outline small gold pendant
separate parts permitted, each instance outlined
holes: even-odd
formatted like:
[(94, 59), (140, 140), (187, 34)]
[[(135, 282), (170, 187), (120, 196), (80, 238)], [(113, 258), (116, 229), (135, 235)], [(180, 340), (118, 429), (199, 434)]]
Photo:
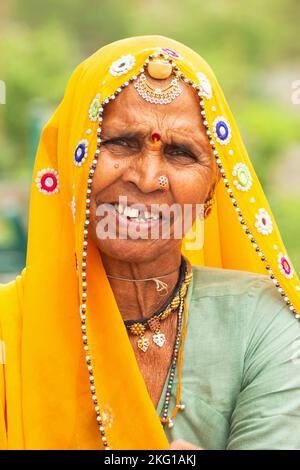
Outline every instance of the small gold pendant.
[(149, 340), (142, 335), (138, 340), (137, 344), (140, 349), (144, 352), (146, 352), (148, 350), (149, 344)]
[(165, 334), (160, 332), (156, 332), (152, 337), (154, 343), (161, 348), (162, 347), (164, 346), (166, 339)]

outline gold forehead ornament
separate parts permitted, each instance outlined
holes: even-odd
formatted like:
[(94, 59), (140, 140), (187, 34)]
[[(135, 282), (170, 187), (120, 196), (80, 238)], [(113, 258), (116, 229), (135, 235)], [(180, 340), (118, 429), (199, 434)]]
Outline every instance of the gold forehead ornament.
[(148, 65), (147, 70), (149, 74), (152, 78), (159, 79), (165, 79), (169, 77), (172, 73), (173, 68), (171, 64), (168, 61), (164, 60), (152, 60)]
[[(139, 95), (146, 101), (155, 104), (166, 104), (170, 103), (175, 99), (182, 93), (182, 89), (179, 85), (179, 80), (177, 76), (164, 88), (154, 87), (150, 84), (146, 77), (146, 76), (143, 72), (137, 80), (134, 85)], [(165, 79), (170, 77), (172, 73), (173, 69), (172, 65), (166, 61), (162, 60), (154, 60), (149, 63), (147, 70), (149, 74), (152, 78), (159, 79)]]

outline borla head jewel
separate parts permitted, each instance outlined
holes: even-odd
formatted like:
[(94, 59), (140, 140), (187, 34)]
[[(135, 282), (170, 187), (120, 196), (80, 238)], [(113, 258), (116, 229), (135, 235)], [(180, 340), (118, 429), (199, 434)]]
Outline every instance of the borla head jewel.
[[(146, 75), (142, 73), (134, 85), (138, 93), (142, 98), (148, 102), (155, 104), (166, 104), (170, 103), (175, 99), (182, 93), (182, 89), (179, 84), (179, 80), (176, 75), (171, 81), (165, 88), (161, 88), (152, 86), (147, 79)], [(171, 76), (173, 70), (172, 65), (165, 60), (157, 59), (150, 62), (147, 69), (150, 76), (155, 79), (165, 79)]]

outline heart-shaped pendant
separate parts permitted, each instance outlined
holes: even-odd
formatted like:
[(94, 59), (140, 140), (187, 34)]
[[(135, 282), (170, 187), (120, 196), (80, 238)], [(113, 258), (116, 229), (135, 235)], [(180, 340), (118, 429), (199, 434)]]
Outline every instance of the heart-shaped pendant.
[(152, 336), (152, 338), (154, 342), (157, 346), (162, 347), (164, 344), (166, 339), (164, 333), (157, 333)]
[(140, 349), (144, 352), (146, 352), (149, 346), (149, 341), (148, 339), (144, 337), (140, 337), (138, 340), (137, 344)]

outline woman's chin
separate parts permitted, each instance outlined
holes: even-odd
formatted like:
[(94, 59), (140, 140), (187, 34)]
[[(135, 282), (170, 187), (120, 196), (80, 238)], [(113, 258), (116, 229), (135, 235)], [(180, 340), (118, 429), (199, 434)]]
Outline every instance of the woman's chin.
[(136, 263), (149, 262), (158, 258), (158, 254), (162, 254), (171, 250), (177, 249), (180, 250), (180, 245), (177, 240), (164, 240), (158, 239), (154, 240), (148, 239), (129, 239), (106, 239), (97, 241), (97, 245), (101, 253), (103, 253), (107, 256), (122, 261), (132, 262)]

